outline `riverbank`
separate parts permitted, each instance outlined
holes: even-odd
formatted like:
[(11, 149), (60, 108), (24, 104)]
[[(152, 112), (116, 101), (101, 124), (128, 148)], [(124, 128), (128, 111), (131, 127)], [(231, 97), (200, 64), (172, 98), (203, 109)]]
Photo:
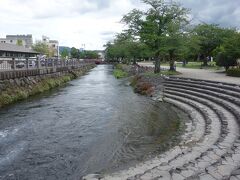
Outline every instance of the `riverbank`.
[(163, 84), (165, 80), (165, 76), (170, 76), (178, 75), (182, 74), (176, 71), (163, 70), (159, 73), (155, 74), (154, 72), (154, 68), (152, 67), (147, 67), (136, 65), (132, 65), (116, 64), (115, 67), (113, 74), (117, 79), (129, 77), (130, 83), (134, 90), (134, 92), (145, 96), (152, 97), (153, 97), (154, 100), (158, 100), (162, 101)]
[(88, 64), (78, 69), (75, 69), (67, 71), (59, 72), (48, 74), (32, 76), (19, 78), (11, 79), (0, 81), (0, 108), (18, 101), (20, 101), (29, 97), (43, 92), (62, 85), (69, 81), (81, 76), (88, 71), (94, 67), (96, 66), (92, 64)]

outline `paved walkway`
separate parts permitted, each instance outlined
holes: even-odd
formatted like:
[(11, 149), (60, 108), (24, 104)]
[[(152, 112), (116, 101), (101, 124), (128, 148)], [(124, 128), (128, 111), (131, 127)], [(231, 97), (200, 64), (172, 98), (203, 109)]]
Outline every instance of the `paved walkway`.
[[(205, 80), (216, 81), (228, 83), (240, 84), (240, 78), (236, 77), (231, 77), (227, 76), (221, 71), (213, 70), (199, 69), (195, 69), (183, 68), (177, 67), (177, 71), (181, 72), (183, 74), (177, 76), (179, 77), (190, 78), (197, 79), (201, 79)], [(137, 63), (141, 66), (147, 66), (152, 67), (155, 66), (151, 63)], [(170, 67), (164, 66), (162, 67), (164, 68), (168, 68)]]

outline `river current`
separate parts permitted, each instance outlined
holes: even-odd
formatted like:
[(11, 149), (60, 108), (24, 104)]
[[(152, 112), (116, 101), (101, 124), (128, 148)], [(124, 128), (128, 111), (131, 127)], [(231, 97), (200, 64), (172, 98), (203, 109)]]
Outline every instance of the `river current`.
[(127, 80), (118, 80), (113, 77), (112, 72), (112, 66), (108, 65), (100, 65), (93, 69), (87, 74), (80, 78), (70, 82), (65, 86), (10, 106), (0, 111), (0, 179), (38, 180), (39, 179), (79, 179), (83, 176), (90, 173), (105, 172), (112, 172), (135, 164), (163, 151), (175, 143), (177, 143), (179, 132), (177, 131), (181, 114), (173, 107), (165, 103), (157, 103), (146, 97), (134, 93)]

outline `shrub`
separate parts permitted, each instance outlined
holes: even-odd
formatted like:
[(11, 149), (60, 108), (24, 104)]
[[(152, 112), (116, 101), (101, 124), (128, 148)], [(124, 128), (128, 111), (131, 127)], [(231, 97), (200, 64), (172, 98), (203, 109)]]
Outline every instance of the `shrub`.
[(114, 75), (117, 79), (127, 77), (128, 75), (129, 74), (119, 69), (115, 69), (113, 73)]
[(237, 63), (236, 59), (230, 56), (227, 56), (227, 55), (223, 53), (219, 53), (217, 56), (216, 63), (216, 65), (225, 67), (226, 70), (228, 70), (230, 66), (234, 66), (238, 64)]
[(154, 91), (154, 87), (151, 83), (147, 82), (139, 82), (135, 87), (135, 92), (140, 94), (145, 95), (151, 96), (152, 95)]
[(230, 76), (236, 77), (240, 77), (240, 68), (235, 68), (231, 69), (228, 69), (227, 71), (227, 75)]

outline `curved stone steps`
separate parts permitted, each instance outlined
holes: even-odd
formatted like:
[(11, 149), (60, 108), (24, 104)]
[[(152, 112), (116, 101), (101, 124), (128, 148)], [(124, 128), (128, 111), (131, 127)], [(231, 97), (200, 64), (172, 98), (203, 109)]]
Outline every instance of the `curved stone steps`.
[(169, 82), (189, 82), (193, 84), (204, 85), (220, 88), (224, 89), (233, 90), (231, 91), (236, 91), (240, 92), (240, 84), (236, 85), (236, 84), (227, 83), (212, 81), (201, 80), (185, 78), (176, 78), (173, 77), (165, 79)]
[[(233, 103), (228, 102), (214, 99), (212, 96), (210, 99), (208, 95), (204, 95), (202, 96), (201, 94), (187, 90), (187, 91), (185, 90), (183, 91), (189, 94), (184, 94), (181, 89), (171, 88), (171, 94), (175, 94), (173, 95), (184, 97), (184, 98), (196, 100), (196, 99), (202, 103), (208, 106), (211, 106), (212, 103), (213, 102), (216, 103), (215, 101), (219, 102), (220, 101), (220, 106), (219, 106), (216, 108), (215, 106), (214, 111), (216, 111), (219, 116), (223, 116), (223, 114), (229, 114), (229, 115), (231, 118), (227, 118), (231, 120), (226, 120), (222, 123), (225, 124), (225, 125), (231, 122), (234, 123), (235, 126), (239, 126), (232, 120), (236, 118), (233, 117), (232, 118), (231, 115), (228, 113), (221, 113), (225, 110), (221, 107), (221, 105), (225, 104), (229, 104), (228, 105), (226, 109), (227, 109), (233, 113), (233, 116), (234, 114), (237, 119), (238, 118), (240, 117), (239, 114), (240, 112), (238, 111), (239, 107), (232, 104)], [(209, 101), (213, 101), (211, 102)], [(200, 97), (202, 98), (199, 98)]]
[(233, 90), (224, 89), (224, 87), (215, 87), (202, 84), (194, 84), (190, 82), (179, 82), (167, 80), (164, 84), (165, 84), (166, 87), (169, 84), (173, 84), (180, 85), (188, 87), (193, 87), (197, 88), (206, 89), (211, 91), (218, 92), (220, 93), (229, 95), (235, 97), (240, 98), (240, 91), (236, 90), (233, 91)]
[[(209, 151), (212, 149), (209, 150), (205, 152), (208, 152), (208, 154), (203, 154), (201, 158), (198, 159), (199, 162), (200, 160), (201, 165), (200, 163), (200, 168), (191, 168), (192, 173), (196, 171), (200, 171), (198, 170), (203, 166), (210, 165), (210, 161), (213, 161), (210, 159), (216, 159), (220, 157), (222, 155), (228, 151), (224, 151), (220, 150), (218, 152), (218, 154), (217, 154), (214, 152)], [(186, 165), (185, 163), (182, 173), (185, 174), (190, 174), (189, 169), (187, 170), (183, 170), (186, 169)], [(225, 141), (227, 142), (220, 142), (218, 143), (222, 143), (226, 144), (224, 143), (229, 142), (229, 140), (227, 136)], [(206, 163), (201, 162), (200, 159), (202, 159), (203, 157), (205, 162), (206, 160)], [(188, 164), (196, 164), (192, 162), (191, 162)], [(178, 96), (176, 96), (173, 98), (178, 98)], [(215, 144), (214, 146), (217, 148), (217, 147)], [(231, 147), (230, 145), (229, 149)], [(230, 135), (229, 137), (231, 137)], [(233, 142), (233, 139), (232, 140)]]
[(202, 113), (201, 113), (195, 108), (187, 104), (180, 102), (168, 100), (168, 104), (169, 103), (175, 106), (183, 111), (190, 116), (191, 121), (191, 125), (190, 126), (186, 128), (186, 130), (182, 136), (182, 140), (179, 145), (190, 146), (190, 144), (194, 144), (197, 142), (201, 141), (206, 133), (207, 123)]
[(202, 93), (203, 94), (208, 94), (215, 97), (226, 100), (235, 104), (239, 106), (240, 106), (240, 99), (232, 96), (230, 95), (220, 93), (210, 90), (202, 88), (191, 87), (182, 85), (175, 84), (171, 84), (165, 83), (166, 88), (176, 88), (180, 89), (189, 90)]
[[(225, 138), (225, 142), (220, 143), (220, 147), (222, 148), (226, 148), (226, 145), (229, 145), (232, 139), (232, 143), (234, 142), (233, 139), (234, 134), (230, 135), (229, 135)], [(232, 125), (229, 125), (234, 128), (235, 127), (237, 127), (236, 123), (233, 122), (235, 121), (231, 121), (231, 120), (235, 119), (234, 118), (233, 114), (231, 118), (231, 114), (228, 115), (229, 119), (228, 117), (228, 122), (230, 121), (233, 123)], [(169, 92), (172, 94), (174, 94), (178, 96), (182, 96), (180, 97), (184, 96), (182, 93), (176, 92), (172, 93), (174, 92)], [(238, 163), (235, 163), (234, 166), (231, 166), (233, 171), (238, 165)], [(227, 176), (227, 172), (222, 176), (222, 177)], [(186, 97), (184, 98), (189, 98), (189, 94), (187, 97), (185, 96)], [(228, 168), (228, 170), (230, 166), (224, 165), (227, 166)], [(200, 171), (203, 173), (205, 170)], [(228, 172), (229, 173), (231, 173), (230, 169)], [(228, 131), (231, 133), (232, 131), (233, 130)], [(207, 165), (207, 159), (205, 164)], [(220, 167), (223, 166), (221, 163), (220, 166)], [(224, 114), (226, 115), (227, 113), (225, 112)], [(237, 128), (235, 129), (238, 129), (234, 131), (236, 131), (239, 129)], [(221, 109), (220, 107), (217, 108)], [(211, 163), (209, 166), (212, 165)], [(219, 153), (218, 155), (220, 155)], [(195, 166), (196, 168), (196, 165)], [(196, 172), (196, 169), (195, 170)]]
[[(207, 95), (209, 94), (206, 92), (204, 94), (202, 93), (187, 89), (186, 87), (185, 89), (170, 87), (165, 87), (165, 90), (164, 90), (166, 93), (166, 90), (170, 89), (176, 92), (180, 92), (184, 94), (177, 94), (182, 96), (188, 98), (187, 94), (188, 95), (192, 94), (191, 95), (199, 97), (210, 100), (211, 101), (215, 102), (215, 103), (220, 105), (224, 107), (230, 111), (235, 115), (236, 119), (240, 121), (240, 113), (239, 109), (240, 109), (239, 105), (235, 104), (234, 105), (234, 101), (224, 99), (219, 97), (215, 97), (211, 95)], [(201, 91), (200, 89), (199, 91)], [(203, 100), (202, 102), (204, 102)]]

